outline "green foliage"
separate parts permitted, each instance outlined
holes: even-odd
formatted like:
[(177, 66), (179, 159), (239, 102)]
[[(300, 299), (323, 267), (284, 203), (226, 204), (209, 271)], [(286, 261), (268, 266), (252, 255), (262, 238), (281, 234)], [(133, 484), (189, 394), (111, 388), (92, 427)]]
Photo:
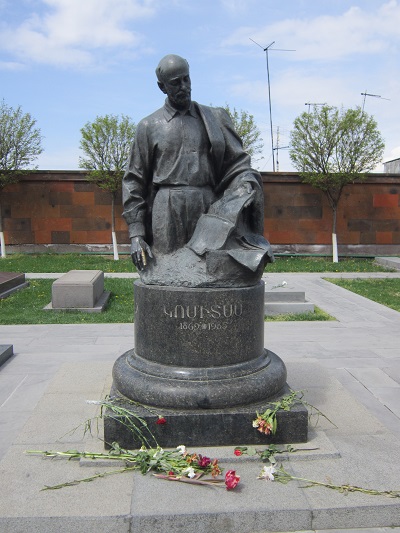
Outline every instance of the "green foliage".
[(299, 172), (304, 181), (321, 190), (325, 193), (332, 209), (336, 210), (344, 186), (349, 183), (367, 178), (365, 173), (372, 171), (381, 160), (384, 149), (384, 143), (374, 118), (358, 108), (345, 110), (325, 105), (320, 108), (314, 106), (312, 112), (305, 112), (295, 119), (291, 137), (290, 157), (294, 166)]
[(86, 156), (79, 158), (79, 167), (89, 171), (88, 180), (94, 182), (102, 189), (114, 194), (118, 191), (129, 157), (131, 146), (135, 137), (136, 127), (132, 120), (127, 116), (106, 115), (96, 117), (95, 122), (87, 122), (84, 127), (80, 130), (82, 137), (80, 143), (80, 147)]
[(256, 156), (261, 153), (264, 145), (261, 137), (261, 133), (254, 120), (254, 116), (243, 110), (238, 111), (235, 107), (232, 111), (227, 103), (223, 107), (229, 114), (233, 122), (236, 131), (242, 140), (244, 149), (251, 157), (254, 162), (258, 161), (260, 158), (257, 159)]
[(28, 170), (32, 163), (43, 150), (41, 143), (42, 139), (39, 128), (35, 128), (36, 120), (28, 113), (23, 113), (22, 109), (19, 105), (16, 109), (8, 106), (3, 99), (0, 105), (0, 190), (7, 185), (18, 181), (21, 176)]

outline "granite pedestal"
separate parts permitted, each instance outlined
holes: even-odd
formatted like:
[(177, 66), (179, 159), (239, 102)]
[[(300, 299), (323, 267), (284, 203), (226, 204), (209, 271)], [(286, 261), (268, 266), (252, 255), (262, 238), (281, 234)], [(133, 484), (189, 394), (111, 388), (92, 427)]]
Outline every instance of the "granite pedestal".
[[(183, 442), (193, 445), (223, 445), (260, 442), (259, 433), (250, 425), (257, 411), (262, 413), (271, 402), (288, 393), (285, 365), (276, 354), (264, 348), (264, 282), (245, 288), (180, 288), (146, 285), (139, 281), (135, 283), (135, 348), (124, 353), (114, 364), (111, 394), (148, 423), (160, 446), (176, 446)], [(269, 442), (303, 442), (307, 440), (307, 410), (299, 404), (295, 409), (279, 414), (277, 432)], [(105, 422), (105, 442), (118, 441), (123, 447), (136, 447), (142, 444), (116, 419), (107, 418)], [(160, 415), (166, 418), (167, 423), (161, 427), (155, 423)]]

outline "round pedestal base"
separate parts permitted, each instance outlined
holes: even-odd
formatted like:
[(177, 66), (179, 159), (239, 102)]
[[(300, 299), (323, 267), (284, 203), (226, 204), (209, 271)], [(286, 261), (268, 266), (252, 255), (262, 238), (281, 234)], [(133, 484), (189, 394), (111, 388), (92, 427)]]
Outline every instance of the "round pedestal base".
[(135, 284), (135, 348), (122, 355), (115, 363), (113, 372), (114, 388), (123, 396), (144, 405), (178, 409), (219, 409), (261, 402), (276, 395), (286, 384), (286, 367), (278, 356), (264, 349), (264, 283), (260, 282), (253, 286), (241, 288), (195, 288), (146, 285), (139, 280)]
[(286, 382), (286, 368), (281, 359), (275, 354), (267, 350), (259, 357), (247, 362), (231, 365), (207, 368), (176, 367), (150, 362), (136, 355), (134, 350), (129, 350), (116, 361), (113, 371), (114, 386), (121, 395), (144, 405), (178, 409), (215, 409), (246, 405), (259, 402), (275, 396), (284, 386)]

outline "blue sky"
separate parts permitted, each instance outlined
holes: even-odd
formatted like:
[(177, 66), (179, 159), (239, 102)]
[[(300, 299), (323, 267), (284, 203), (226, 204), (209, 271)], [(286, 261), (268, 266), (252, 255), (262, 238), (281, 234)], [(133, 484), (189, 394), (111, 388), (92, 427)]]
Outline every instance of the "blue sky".
[(292, 171), (287, 147), (294, 118), (307, 109), (306, 102), (352, 107), (363, 104), (362, 92), (381, 96), (365, 98), (365, 111), (374, 115), (386, 143), (384, 161), (400, 157), (400, 0), (198, 0), (0, 0), (0, 98), (13, 107), (20, 105), (35, 117), (44, 139), (44, 151), (36, 162), (41, 170), (78, 169), (80, 128), (102, 114), (127, 114), (136, 122), (162, 105), (164, 96), (157, 87), (154, 70), (160, 58), (169, 53), (179, 54), (188, 59), (191, 70), (193, 99), (203, 104), (228, 105), (252, 113), (264, 139), (264, 158), (256, 165), (260, 170), (272, 171), (272, 165), (266, 58), (263, 48), (275, 41), (269, 52), (269, 63), (273, 130), (276, 143), (279, 128), (279, 171)]

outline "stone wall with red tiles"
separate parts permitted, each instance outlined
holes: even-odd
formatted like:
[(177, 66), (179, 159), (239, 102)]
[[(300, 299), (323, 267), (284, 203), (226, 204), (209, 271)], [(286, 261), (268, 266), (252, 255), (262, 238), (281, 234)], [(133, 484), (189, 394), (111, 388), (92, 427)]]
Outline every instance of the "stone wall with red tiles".
[[(293, 173), (283, 174), (263, 173), (265, 200), (265, 234), (272, 243), (287, 244), (292, 243), (314, 245), (330, 244), (332, 229), (332, 212), (327, 199), (323, 192), (301, 182), (297, 174)], [(400, 175), (370, 174), (366, 181), (345, 186), (337, 213), (337, 232), (339, 243), (343, 245), (397, 245), (400, 253)]]
[[(85, 171), (39, 171), (23, 178), (19, 183), (7, 186), (2, 192), (1, 198), (6, 245), (34, 244), (39, 245), (84, 245), (91, 244), (108, 245), (111, 241), (111, 195), (85, 180)], [(327, 200), (322, 192), (302, 183), (296, 173), (262, 173), (265, 198), (265, 236), (275, 245), (329, 245), (331, 241), (332, 213)], [(389, 245), (400, 254), (400, 175), (371, 174), (366, 182), (349, 185), (344, 188), (338, 211), (337, 224), (338, 241), (342, 245)], [(129, 243), (125, 222), (121, 216), (122, 210), (121, 199), (119, 194), (116, 204), (116, 230), (118, 243)]]

